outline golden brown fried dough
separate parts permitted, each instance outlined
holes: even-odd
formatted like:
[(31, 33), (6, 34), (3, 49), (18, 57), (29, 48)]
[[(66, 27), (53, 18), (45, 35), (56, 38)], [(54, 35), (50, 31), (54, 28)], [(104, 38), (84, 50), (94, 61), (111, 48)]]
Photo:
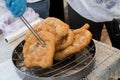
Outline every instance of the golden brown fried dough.
[(56, 60), (62, 60), (70, 55), (74, 54), (83, 50), (90, 42), (92, 38), (92, 34), (87, 30), (89, 28), (89, 24), (87, 24), (87, 23), (80, 28), (72, 31), (69, 29), (69, 25), (68, 25), (62, 21), (54, 17), (49, 17), (44, 20), (44, 21), (39, 23), (35, 25), (34, 24), (34, 29), (40, 36), (45, 42), (46, 44), (46, 46), (42, 46), (39, 42), (34, 36), (31, 32), (32, 31), (27, 31), (25, 38), (25, 43), (23, 48), (23, 52), (24, 62), (25, 66), (29, 68), (29, 67), (33, 67), (37, 66), (43, 68), (47, 68), (51, 66), (52, 66), (54, 58)]
[(69, 29), (68, 35), (66, 36), (64, 36), (66, 37), (62, 39), (60, 43), (60, 45), (59, 43), (56, 47), (56, 51), (58, 51), (62, 50), (66, 48), (72, 44), (74, 39), (74, 33)]
[(90, 27), (88, 23), (84, 24), (80, 29), (89, 29), (89, 27)]
[(85, 24), (80, 28), (73, 30), (74, 33), (78, 33), (82, 30), (80, 29), (87, 29), (85, 30), (89, 29), (89, 24), (85, 23), (87, 24)]
[[(25, 36), (25, 41), (29, 38), (31, 34), (32, 34), (30, 30), (27, 30)], [(35, 27), (36, 27), (40, 24), (35, 24), (33, 27), (34, 30), (37, 31)]]
[(46, 24), (50, 25), (52, 28), (53, 26), (53, 28), (56, 33), (57, 41), (56, 39), (56, 44), (59, 44), (59, 41), (68, 34), (69, 29), (69, 25), (65, 23), (59, 19), (53, 17), (49, 17), (45, 19), (44, 22)]
[[(49, 25), (42, 22), (39, 23), (34, 25), (33, 28), (35, 31), (35, 32), (44, 31), (48, 31), (54, 34), (55, 36), (56, 34), (56, 33), (54, 29), (52, 29), (54, 28)], [(30, 30), (27, 30), (26, 34), (25, 35), (25, 40), (27, 40), (31, 34), (32, 34)]]
[(47, 68), (51, 66), (53, 63), (53, 58), (55, 51), (55, 42), (54, 35), (52, 33), (45, 31), (39, 31), (38, 33), (45, 42), (46, 44), (46, 46), (42, 46), (39, 42), (34, 36), (34, 35), (31, 34), (30, 36), (26, 41), (24, 45), (23, 49), (24, 63), (26, 67), (31, 67), (38, 66), (43, 68)]
[[(77, 31), (77, 34), (75, 31), (74, 35), (75, 33), (74, 38), (74, 40), (72, 44), (73, 45), (71, 45), (65, 49), (61, 51), (55, 53), (54, 59), (57, 60), (62, 60), (68, 56), (72, 54), (76, 54), (74, 53), (79, 52), (83, 50), (90, 42), (92, 38), (92, 35), (88, 30), (84, 29), (79, 29), (81, 30)], [(74, 31), (73, 30), (73, 32), (74, 32)]]

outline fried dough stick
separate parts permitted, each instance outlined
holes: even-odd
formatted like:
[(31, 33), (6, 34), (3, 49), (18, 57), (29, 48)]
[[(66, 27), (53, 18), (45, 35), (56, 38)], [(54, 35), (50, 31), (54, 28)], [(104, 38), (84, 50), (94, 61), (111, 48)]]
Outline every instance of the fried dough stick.
[(76, 54), (74, 53), (79, 52), (83, 50), (90, 42), (92, 38), (92, 36), (91, 32), (87, 31), (89, 30), (83, 29), (81, 27), (80, 31), (78, 28), (79, 31), (75, 30), (77, 31), (73, 31), (75, 36), (74, 35), (74, 40), (72, 44), (73, 45), (71, 45), (65, 49), (59, 52), (56, 52), (54, 58), (56, 60), (62, 60), (68, 56), (72, 54)]
[(38, 40), (34, 37), (35, 36), (31, 34), (29, 38), (27, 39), (23, 48), (23, 52), (24, 62), (25, 66), (29, 68), (29, 67), (33, 67), (37, 66), (42, 68), (46, 68), (50, 67), (53, 63), (53, 58), (55, 51), (55, 42), (54, 35), (52, 33), (45, 31), (42, 31), (38, 32), (38, 33), (45, 42), (46, 44), (46, 46), (44, 46), (40, 45)]

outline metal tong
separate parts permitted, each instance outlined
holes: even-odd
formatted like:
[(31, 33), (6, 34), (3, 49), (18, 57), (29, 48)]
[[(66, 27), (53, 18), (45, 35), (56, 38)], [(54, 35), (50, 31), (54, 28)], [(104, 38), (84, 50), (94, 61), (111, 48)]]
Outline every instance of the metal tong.
[(42, 46), (45, 46), (46, 44), (44, 40), (38, 35), (30, 24), (24, 17), (25, 16), (20, 16), (20, 18), (26, 26), (33, 34), (38, 40)]

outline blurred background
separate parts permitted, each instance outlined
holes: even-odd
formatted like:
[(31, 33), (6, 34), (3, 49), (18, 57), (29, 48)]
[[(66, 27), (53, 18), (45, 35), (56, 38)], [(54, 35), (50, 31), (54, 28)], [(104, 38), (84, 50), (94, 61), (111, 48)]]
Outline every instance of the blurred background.
[[(102, 42), (111, 46), (111, 43), (107, 32), (105, 26), (102, 31), (102, 33), (101, 42)], [(0, 0), (0, 17), (2, 14), (3, 16), (5, 12), (6, 13), (8, 11), (5, 7), (5, 5), (4, 0)], [(65, 22), (69, 24), (68, 19), (68, 13), (66, 0), (64, 0), (64, 12)]]

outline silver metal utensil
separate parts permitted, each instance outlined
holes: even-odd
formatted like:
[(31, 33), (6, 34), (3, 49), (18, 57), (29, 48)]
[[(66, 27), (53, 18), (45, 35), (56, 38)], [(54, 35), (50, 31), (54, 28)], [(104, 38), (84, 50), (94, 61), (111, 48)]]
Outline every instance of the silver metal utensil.
[(38, 35), (30, 24), (24, 17), (25, 16), (21, 16), (20, 18), (26, 26), (33, 34), (39, 41), (42, 46), (45, 46), (46, 44), (44, 40)]

